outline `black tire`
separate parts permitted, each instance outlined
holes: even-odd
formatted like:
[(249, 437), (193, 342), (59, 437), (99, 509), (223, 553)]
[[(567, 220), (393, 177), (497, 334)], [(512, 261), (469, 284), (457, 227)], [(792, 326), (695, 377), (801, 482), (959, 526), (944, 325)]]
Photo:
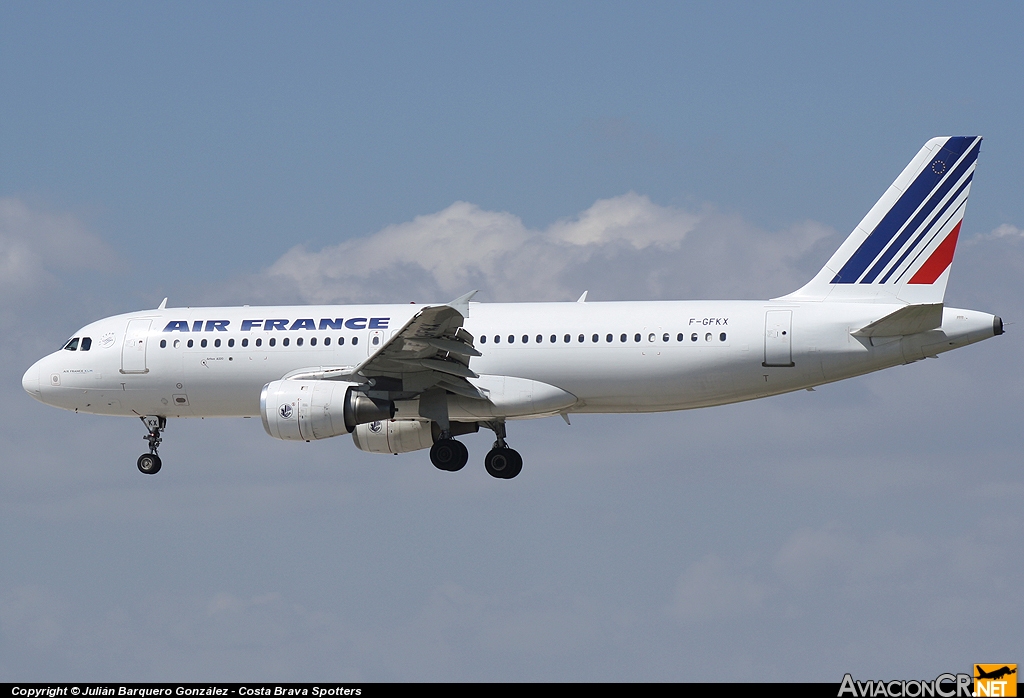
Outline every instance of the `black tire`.
[(463, 443), (453, 439), (442, 439), (434, 443), (430, 450), (430, 459), (434, 466), (441, 470), (454, 472), (463, 468), (468, 460), (468, 449)]
[(137, 460), (137, 466), (140, 472), (144, 474), (153, 475), (159, 472), (162, 466), (162, 462), (158, 455), (154, 454), (144, 454)]
[(510, 465), (509, 469), (505, 475), (505, 479), (511, 479), (516, 477), (522, 471), (523, 461), (519, 452), (512, 449), (507, 449), (512, 457), (512, 462)]
[(484, 464), (487, 472), (493, 477), (501, 479), (511, 479), (520, 473), (522, 468), (522, 459), (518, 452), (513, 449), (507, 448), (495, 448), (490, 451), (485, 458)]

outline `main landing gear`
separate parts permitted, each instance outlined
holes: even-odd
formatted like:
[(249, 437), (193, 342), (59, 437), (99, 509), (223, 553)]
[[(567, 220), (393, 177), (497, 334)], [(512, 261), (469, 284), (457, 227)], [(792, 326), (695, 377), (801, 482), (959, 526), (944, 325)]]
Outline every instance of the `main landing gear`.
[(511, 479), (515, 477), (521, 472), (523, 464), (521, 455), (515, 450), (508, 447), (505, 440), (506, 434), (504, 421), (486, 424), (495, 432), (496, 438), (492, 448), (485, 457), (484, 462), (486, 471), (493, 477), (501, 479)]
[[(523, 463), (522, 458), (518, 452), (508, 447), (505, 441), (506, 432), (504, 422), (480, 423), (493, 430), (497, 438), (493, 446), (484, 459), (485, 470), (492, 476), (501, 479), (510, 479), (515, 477), (521, 472)], [(439, 438), (430, 449), (431, 461), (438, 469), (451, 472), (461, 470), (468, 461), (469, 454), (466, 446), (452, 437), (450, 431), (442, 431)]]
[(160, 416), (142, 416), (142, 420), (147, 429), (148, 433), (144, 438), (148, 441), (150, 452), (139, 457), (137, 462), (137, 466), (141, 473), (152, 475), (158, 473), (162, 466), (162, 462), (157, 453), (159, 445), (162, 441), (162, 432), (166, 427), (166, 417)]
[(441, 437), (433, 445), (430, 450), (430, 458), (435, 467), (445, 471), (454, 472), (462, 469), (468, 461), (469, 453), (465, 445), (451, 437), (450, 432), (442, 432)]

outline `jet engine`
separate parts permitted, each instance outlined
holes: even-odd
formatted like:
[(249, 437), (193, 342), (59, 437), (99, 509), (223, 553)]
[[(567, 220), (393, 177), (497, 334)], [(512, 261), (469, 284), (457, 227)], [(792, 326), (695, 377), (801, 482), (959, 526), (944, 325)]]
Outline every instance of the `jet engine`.
[(261, 394), (261, 414), (265, 429), (270, 436), (284, 440), (300, 440), (307, 441), (327, 438), (349, 433), (359, 425), (367, 423), (391, 419), (395, 413), (395, 404), (390, 401), (371, 398), (356, 389), (356, 384), (338, 381), (278, 380), (265, 385)]
[[(388, 453), (395, 454), (430, 448), (440, 435), (440, 427), (435, 423), (426, 421), (408, 420), (381, 420), (357, 425), (352, 434), (353, 441), (360, 450), (376, 453)], [(451, 422), (450, 433), (454, 436), (477, 432), (479, 427), (478, 423)]]

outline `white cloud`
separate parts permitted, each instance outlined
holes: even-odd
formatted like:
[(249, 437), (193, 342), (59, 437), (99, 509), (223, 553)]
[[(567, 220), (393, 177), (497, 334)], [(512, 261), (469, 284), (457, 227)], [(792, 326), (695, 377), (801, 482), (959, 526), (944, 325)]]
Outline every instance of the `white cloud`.
[(691, 565), (681, 576), (677, 584), (669, 613), (681, 619), (705, 619), (741, 616), (759, 608), (770, 591), (766, 585), (755, 581), (717, 556), (711, 555)]
[(767, 296), (792, 290), (812, 275), (828, 255), (814, 246), (834, 233), (820, 225), (806, 222), (776, 234), (760, 230), (734, 215), (723, 214), (709, 208), (697, 213), (652, 202), (649, 198), (632, 192), (597, 202), (575, 217), (560, 220), (542, 229), (531, 229), (512, 213), (489, 211), (467, 202), (457, 202), (439, 212), (417, 216), (411, 221), (389, 226), (376, 233), (315, 251), (299, 246), (286, 253), (261, 274), (232, 284), (231, 300), (280, 302), (284, 299), (317, 303), (350, 302), (443, 301), (475, 288), (482, 290), (481, 301), (568, 300), (589, 289), (593, 300), (604, 299)]
[(773, 566), (776, 573), (786, 584), (799, 588), (806, 588), (832, 583), (849, 590), (882, 579), (897, 579), (915, 575), (919, 570), (934, 563), (935, 550), (933, 544), (915, 537), (888, 532), (864, 539), (838, 531), (830, 526), (818, 530), (802, 529), (792, 534), (775, 557)]
[(1002, 224), (993, 230), (990, 234), (990, 236), (995, 238), (1012, 237), (1024, 237), (1024, 230), (1013, 225), (1007, 224)]
[(7, 295), (25, 292), (53, 283), (54, 274), (64, 270), (101, 268), (107, 264), (112, 254), (106, 244), (87, 230), (80, 220), (69, 214), (57, 214), (33, 210), (18, 198), (0, 198), (0, 286)]
[(15, 642), (21, 645), (37, 649), (49, 649), (63, 634), (61, 619), (61, 608), (63, 604), (48, 590), (37, 586), (25, 585), (10, 590), (0, 596), (0, 641)]

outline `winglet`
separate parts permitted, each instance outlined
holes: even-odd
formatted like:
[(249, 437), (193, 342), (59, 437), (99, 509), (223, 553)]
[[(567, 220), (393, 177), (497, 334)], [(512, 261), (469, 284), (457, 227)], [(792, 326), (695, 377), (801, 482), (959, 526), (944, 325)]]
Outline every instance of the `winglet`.
[(465, 318), (469, 317), (469, 300), (478, 293), (478, 290), (473, 290), (449, 302), (446, 305), (456, 310)]
[(168, 297), (165, 297), (159, 305), (157, 309), (158, 310), (164, 310), (168, 301)]
[(577, 301), (577, 303), (585, 303), (588, 293), (588, 291), (584, 291)]

